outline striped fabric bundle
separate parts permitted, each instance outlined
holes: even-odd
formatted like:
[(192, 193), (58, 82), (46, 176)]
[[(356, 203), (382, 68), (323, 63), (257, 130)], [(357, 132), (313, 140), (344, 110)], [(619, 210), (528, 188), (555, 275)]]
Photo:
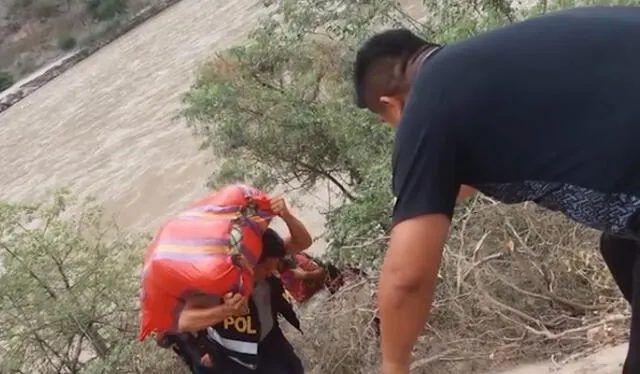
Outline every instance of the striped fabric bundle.
[(145, 252), (141, 299), (141, 325), (140, 340), (144, 340), (151, 332), (172, 332), (176, 330), (179, 316), (187, 301), (203, 306), (219, 303), (222, 296), (229, 292), (239, 292), (248, 296), (253, 288), (252, 272), (262, 253), (262, 235), (273, 217), (268, 195), (256, 189), (245, 185), (238, 184), (225, 187), (192, 205), (183, 212), (167, 221), (160, 229)]

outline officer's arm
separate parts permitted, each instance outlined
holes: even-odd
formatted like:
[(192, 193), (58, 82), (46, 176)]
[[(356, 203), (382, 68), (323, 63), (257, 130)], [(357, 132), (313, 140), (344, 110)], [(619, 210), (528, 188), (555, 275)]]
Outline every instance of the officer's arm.
[(223, 322), (228, 317), (232, 316), (233, 312), (228, 305), (223, 303), (223, 304), (217, 306), (206, 308), (185, 307), (180, 315), (178, 323), (178, 332), (192, 332), (196, 333), (218, 323)]
[(289, 237), (285, 238), (285, 244), (288, 253), (295, 254), (308, 249), (313, 243), (311, 235), (303, 223), (296, 217), (293, 214), (289, 213), (282, 216), (281, 217), (287, 226), (290, 233)]

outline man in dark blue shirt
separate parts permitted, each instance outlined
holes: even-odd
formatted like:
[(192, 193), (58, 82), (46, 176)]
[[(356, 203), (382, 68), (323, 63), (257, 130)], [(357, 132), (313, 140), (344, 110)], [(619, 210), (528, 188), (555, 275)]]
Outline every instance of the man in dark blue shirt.
[(614, 278), (633, 310), (629, 353), (625, 363), (624, 374), (640, 374), (640, 229), (637, 215), (640, 210), (640, 106), (637, 97), (640, 91), (640, 7), (596, 7), (567, 10), (524, 21), (446, 46), (428, 43), (406, 30), (392, 30), (375, 35), (362, 46), (357, 55), (354, 80), (359, 107), (370, 109), (397, 129), (393, 154), (393, 189), (397, 199), (393, 214), (394, 226), (381, 277), (379, 297), (382, 328), (383, 374), (407, 374), (411, 350), (428, 317), (443, 249), (456, 201), (476, 190), (507, 203), (532, 201), (603, 232), (601, 249)]

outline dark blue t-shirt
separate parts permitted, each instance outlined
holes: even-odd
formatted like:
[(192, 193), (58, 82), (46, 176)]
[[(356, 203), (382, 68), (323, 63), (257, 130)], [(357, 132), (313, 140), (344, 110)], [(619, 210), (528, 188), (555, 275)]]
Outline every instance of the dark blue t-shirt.
[(461, 184), (471, 185), (485, 194), (507, 203), (533, 201), (593, 228), (616, 234), (628, 233), (630, 219), (640, 208), (640, 7), (594, 7), (562, 11), (501, 28), (443, 48), (425, 60), (412, 87), (402, 120), (397, 129), (393, 159), (393, 187), (397, 200), (394, 212), (394, 222), (429, 213), (452, 214), (458, 189)]

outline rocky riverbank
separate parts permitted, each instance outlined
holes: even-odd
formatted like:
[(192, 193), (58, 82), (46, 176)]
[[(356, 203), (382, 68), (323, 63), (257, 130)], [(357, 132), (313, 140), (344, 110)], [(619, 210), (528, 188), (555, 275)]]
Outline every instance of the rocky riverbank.
[(48, 68), (42, 73), (15, 88), (10, 88), (10, 93), (0, 96), (0, 114), (46, 84), (62, 74), (100, 49), (114, 41), (121, 36), (130, 31), (181, 0), (163, 0), (158, 3), (145, 8), (131, 17), (128, 21), (117, 27), (109, 31), (100, 38), (88, 46), (81, 49)]

